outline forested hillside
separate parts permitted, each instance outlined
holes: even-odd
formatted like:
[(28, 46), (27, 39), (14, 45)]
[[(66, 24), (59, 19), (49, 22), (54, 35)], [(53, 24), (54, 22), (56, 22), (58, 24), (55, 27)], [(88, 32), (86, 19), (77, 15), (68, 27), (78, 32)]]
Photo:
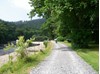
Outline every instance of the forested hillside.
[(39, 36), (41, 34), (40, 31), (41, 33), (40, 29), (42, 25), (45, 21), (45, 19), (39, 19), (35, 20), (27, 21), (21, 22), (23, 21), (13, 22), (9, 22), (1, 20), (0, 21), (0, 44), (6, 43), (10, 41), (16, 40), (18, 37), (19, 36), (25, 36), (25, 39), (27, 39), (33, 36), (34, 35), (35, 36)]
[(37, 19), (33, 20), (27, 21), (22, 21), (14, 22), (15, 25), (17, 25), (17, 27), (25, 28), (30, 27), (36, 29), (40, 29), (41, 25), (45, 22), (45, 19)]

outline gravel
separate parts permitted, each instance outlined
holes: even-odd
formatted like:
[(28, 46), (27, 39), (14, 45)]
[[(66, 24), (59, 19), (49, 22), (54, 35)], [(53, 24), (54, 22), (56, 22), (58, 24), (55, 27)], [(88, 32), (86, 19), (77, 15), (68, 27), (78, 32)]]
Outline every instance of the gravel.
[(52, 53), (49, 55), (51, 56), (49, 56), (44, 60), (42, 61), (44, 62), (42, 62), (36, 67), (31, 70), (30, 74), (99, 74), (89, 65), (81, 58), (75, 53), (77, 52), (75, 52), (63, 44), (59, 43), (52, 42), (54, 43), (54, 47)]

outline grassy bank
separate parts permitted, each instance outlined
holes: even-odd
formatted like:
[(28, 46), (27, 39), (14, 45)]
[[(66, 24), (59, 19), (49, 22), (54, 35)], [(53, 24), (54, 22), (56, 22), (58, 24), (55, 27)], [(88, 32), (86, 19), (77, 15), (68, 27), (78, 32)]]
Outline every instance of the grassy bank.
[(46, 55), (47, 57), (50, 53), (53, 46), (51, 42), (49, 42), (47, 48), (42, 52), (40, 52), (37, 54), (32, 55), (26, 59), (27, 58), (23, 59), (19, 59), (18, 61), (11, 63), (10, 62), (6, 64), (0, 68), (0, 74), (29, 74), (29, 73), (33, 67), (37, 66), (42, 60), (46, 58)]
[[(79, 49), (74, 49), (81, 58), (82, 58), (89, 64), (97, 71), (99, 71), (99, 46), (96, 44), (92, 44), (92, 46), (91, 44), (89, 48)], [(66, 45), (72, 48), (70, 43), (66, 42), (64, 42)]]

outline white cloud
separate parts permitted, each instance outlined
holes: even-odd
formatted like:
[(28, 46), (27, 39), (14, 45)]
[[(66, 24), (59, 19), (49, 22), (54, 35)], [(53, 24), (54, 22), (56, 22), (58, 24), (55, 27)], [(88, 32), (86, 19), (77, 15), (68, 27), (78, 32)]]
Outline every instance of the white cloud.
[(28, 0), (8, 0), (13, 2), (11, 3), (13, 4), (17, 7), (27, 10), (31, 10), (31, 8), (28, 2), (30, 1)]

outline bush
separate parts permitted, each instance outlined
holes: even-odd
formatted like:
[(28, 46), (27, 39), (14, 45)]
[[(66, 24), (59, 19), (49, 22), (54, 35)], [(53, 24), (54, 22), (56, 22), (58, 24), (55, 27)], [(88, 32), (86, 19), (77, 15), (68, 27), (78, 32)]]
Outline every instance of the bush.
[(26, 40), (26, 44), (27, 42), (29, 46), (31, 46), (33, 41), (35, 40), (35, 37), (33, 37), (31, 38)]
[(68, 42), (71, 42), (71, 39), (67, 39)]
[(48, 41), (47, 40), (42, 43), (45, 45), (46, 48), (48, 44)]
[(20, 36), (20, 38), (19, 36), (17, 41), (16, 39), (16, 45), (15, 45), (12, 43), (7, 45), (4, 49), (4, 50), (8, 50), (12, 48), (16, 50), (15, 51), (19, 54), (20, 54), (20, 58), (24, 58), (27, 57), (27, 52), (26, 48), (29, 47), (29, 46), (33, 41), (35, 38), (31, 38), (27, 40), (24, 39), (24, 36)]
[(58, 39), (56, 40), (60, 41), (64, 41), (66, 39), (64, 37), (60, 36), (56, 38)]
[(46, 36), (35, 36), (35, 41), (43, 41), (48, 39), (48, 37)]

